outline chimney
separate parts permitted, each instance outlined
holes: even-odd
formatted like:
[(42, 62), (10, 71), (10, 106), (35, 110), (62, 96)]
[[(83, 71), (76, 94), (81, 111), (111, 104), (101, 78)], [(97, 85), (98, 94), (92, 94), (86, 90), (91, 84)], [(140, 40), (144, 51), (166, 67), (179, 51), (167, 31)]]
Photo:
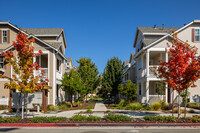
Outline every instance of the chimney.
[(164, 30), (164, 24), (162, 24), (162, 30)]
[(156, 29), (156, 25), (154, 25), (154, 29)]
[(186, 25), (185, 23), (184, 26)]

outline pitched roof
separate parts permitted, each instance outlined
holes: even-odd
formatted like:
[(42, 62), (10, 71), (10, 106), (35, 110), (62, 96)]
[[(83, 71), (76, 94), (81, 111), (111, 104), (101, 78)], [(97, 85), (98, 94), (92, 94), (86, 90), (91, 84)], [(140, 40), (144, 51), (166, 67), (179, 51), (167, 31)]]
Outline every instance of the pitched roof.
[(50, 42), (48, 43), (56, 49), (60, 48), (60, 47), (62, 43), (63, 42)]
[(151, 44), (152, 43), (158, 39), (144, 39), (143, 42), (147, 45)]
[(175, 31), (179, 29), (181, 27), (155, 27), (157, 28), (151, 27), (138, 27), (139, 30), (144, 33), (172, 33), (172, 31)]
[(46, 34), (51, 35), (59, 35), (63, 29), (61, 28), (25, 28), (21, 30), (27, 31), (29, 34), (40, 35), (48, 35)]

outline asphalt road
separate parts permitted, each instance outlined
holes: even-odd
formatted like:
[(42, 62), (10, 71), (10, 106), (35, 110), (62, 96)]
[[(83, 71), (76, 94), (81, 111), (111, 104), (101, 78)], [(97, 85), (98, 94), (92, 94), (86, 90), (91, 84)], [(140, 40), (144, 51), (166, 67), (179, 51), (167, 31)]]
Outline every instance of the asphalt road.
[(47, 128), (48, 127), (44, 128), (30, 127), (32, 128), (0, 128), (0, 132), (7, 133), (200, 133), (200, 127), (198, 128), (179, 127), (147, 127), (142, 128), (126, 127), (76, 127), (72, 128), (72, 127)]

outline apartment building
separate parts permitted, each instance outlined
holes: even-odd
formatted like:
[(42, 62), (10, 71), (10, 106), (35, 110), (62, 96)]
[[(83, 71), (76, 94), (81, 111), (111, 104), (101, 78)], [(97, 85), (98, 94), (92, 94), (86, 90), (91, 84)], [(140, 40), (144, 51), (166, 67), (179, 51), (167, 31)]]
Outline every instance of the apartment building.
[[(178, 33), (178, 37), (181, 41), (186, 42), (188, 39), (188, 43), (198, 48), (198, 55), (200, 52), (200, 20), (195, 20), (187, 24), (182, 27), (164, 27), (164, 24), (160, 27), (156, 27), (156, 25), (153, 27), (139, 27), (137, 28), (134, 42), (133, 46), (135, 49), (135, 53), (134, 58), (136, 62), (136, 70), (135, 68), (136, 74), (136, 81), (138, 88), (138, 94), (137, 99), (139, 102), (149, 104), (149, 103), (157, 101), (159, 99), (163, 99), (169, 103), (172, 103), (172, 98), (173, 100), (172, 93), (173, 91), (170, 87), (168, 90), (168, 86), (169, 85), (165, 84), (166, 88), (164, 94), (160, 95), (158, 95), (158, 82), (163, 80), (158, 78), (157, 78), (152, 71), (153, 67), (158, 67), (159, 63), (158, 59), (160, 58), (165, 61), (168, 61), (168, 53), (165, 51), (169, 49), (167, 43), (171, 46), (173, 40), (172, 31), (176, 33)], [(196, 83), (197, 87), (193, 88), (189, 88), (190, 95), (188, 100), (191, 102), (200, 102), (200, 81), (199, 79)], [(177, 97), (177, 93), (175, 92), (174, 98), (176, 98)]]
[[(34, 76), (35, 75), (39, 74), (43, 69), (45, 72), (45, 78), (49, 79), (49, 81), (48, 85), (52, 87), (52, 89), (49, 89), (45, 94), (46, 101), (45, 105), (55, 105), (64, 100), (65, 98), (65, 94), (60, 87), (62, 77), (65, 72), (65, 65), (66, 61), (65, 54), (65, 50), (67, 47), (66, 41), (65, 40), (65, 36), (64, 29), (60, 28), (22, 28), (22, 32), (26, 34), (27, 34), (28, 38), (33, 38), (35, 39), (35, 43), (33, 43), (34, 48), (34, 52), (37, 53), (40, 49), (41, 51), (42, 49), (43, 53), (40, 57), (35, 58), (34, 61), (35, 61), (41, 65), (41, 66), (40, 70), (34, 72)], [(19, 33), (19, 28), (15, 25), (14, 25), (9, 22), (0, 21), (0, 54), (9, 50), (12, 50), (16, 56), (16, 51), (13, 46), (12, 44), (16, 39), (18, 31)], [(17, 91), (15, 92), (10, 93), (8, 89), (4, 89), (4, 83), (9, 82), (7, 79), (0, 79), (0, 104), (7, 104), (8, 106), (8, 101), (11, 101), (13, 108), (16, 104), (16, 100), (18, 96)], [(4, 57), (0, 55), (0, 73), (7, 76), (12, 77), (13, 70), (11, 66), (10, 66), (4, 62)], [(30, 94), (29, 97), (29, 104), (30, 108), (33, 107), (33, 104), (38, 104), (42, 105), (42, 92), (35, 92), (37, 93)], [(11, 95), (12, 99), (10, 97)]]
[(123, 72), (122, 83), (126, 83), (129, 79), (130, 80), (134, 83), (136, 83), (136, 79), (135, 76), (136, 78), (135, 73), (135, 66), (134, 53), (131, 53), (129, 61), (125, 61), (123, 62), (124, 68)]

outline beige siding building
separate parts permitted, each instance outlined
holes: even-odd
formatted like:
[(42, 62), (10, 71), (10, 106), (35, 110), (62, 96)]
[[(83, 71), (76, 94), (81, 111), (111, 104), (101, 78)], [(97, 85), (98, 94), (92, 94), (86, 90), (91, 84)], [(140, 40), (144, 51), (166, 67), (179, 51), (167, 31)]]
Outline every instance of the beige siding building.
[[(136, 81), (138, 88), (138, 94), (137, 99), (139, 102), (149, 104), (149, 103), (157, 101), (159, 99), (163, 99), (167, 101), (168, 103), (172, 103), (172, 94), (173, 90), (169, 88), (169, 90), (167, 84), (165, 85), (166, 87), (164, 95), (162, 95), (158, 96), (158, 82), (163, 80), (158, 78), (157, 78), (152, 71), (153, 67), (158, 67), (159, 63), (158, 59), (160, 58), (165, 61), (168, 61), (168, 53), (165, 51), (169, 49), (166, 44), (172, 44), (173, 37), (172, 35), (172, 31), (174, 31), (178, 34), (178, 38), (183, 41), (185, 42), (187, 39), (190, 45), (198, 47), (198, 54), (200, 54), (200, 20), (195, 20), (184, 26), (182, 27), (164, 27), (164, 25), (161, 27), (138, 27), (136, 33), (135, 40), (133, 46), (135, 49), (135, 53), (134, 58), (136, 62), (136, 70), (135, 68), (136, 76)], [(191, 102), (199, 102), (200, 104), (200, 81), (199, 79), (196, 83), (197, 87), (193, 88), (189, 88), (190, 94), (189, 99), (187, 99)], [(174, 99), (177, 95), (175, 94)]]
[[(65, 50), (67, 47), (67, 43), (66, 45), (64, 30), (60, 28), (29, 28), (27, 29), (22, 29), (22, 30), (26, 35), (27, 33), (28, 38), (33, 38), (35, 39), (35, 43), (33, 44), (34, 48), (34, 53), (37, 53), (40, 49), (41, 51), (42, 49), (43, 53), (40, 57), (35, 58), (34, 61), (35, 61), (41, 65), (41, 66), (40, 70), (34, 72), (34, 76), (35, 75), (39, 74), (43, 69), (45, 72), (45, 78), (49, 79), (49, 83), (48, 84), (53, 88), (48, 91), (47, 98), (47, 105), (55, 105), (64, 100), (65, 100), (65, 93), (61, 90), (60, 86), (62, 77), (65, 72), (65, 65), (66, 61), (65, 54)], [(0, 21), (0, 53), (10, 50), (14, 51), (14, 54), (16, 54), (16, 51), (12, 45), (12, 42), (16, 40), (16, 36), (19, 31), (18, 27), (15, 26), (8, 22), (6, 22)], [(4, 59), (4, 57), (0, 56), (0, 74), (6, 75), (7, 76), (12, 77), (13, 71), (12, 67), (11, 67), (7, 64), (5, 64)], [(5, 99), (9, 100), (9, 90), (5, 89), (4, 88), (4, 83), (9, 82), (7, 79), (1, 79), (0, 77), (0, 103), (1, 105), (1, 101), (6, 101)], [(42, 103), (41, 99), (42, 95), (41, 92), (36, 92), (38, 93), (30, 94), (30, 96), (34, 94), (36, 99), (31, 101), (37, 102), (41, 104)], [(15, 91), (13, 94), (13, 106), (16, 104), (14, 98), (18, 97)], [(29, 106), (32, 107), (32, 104), (30, 100)]]

